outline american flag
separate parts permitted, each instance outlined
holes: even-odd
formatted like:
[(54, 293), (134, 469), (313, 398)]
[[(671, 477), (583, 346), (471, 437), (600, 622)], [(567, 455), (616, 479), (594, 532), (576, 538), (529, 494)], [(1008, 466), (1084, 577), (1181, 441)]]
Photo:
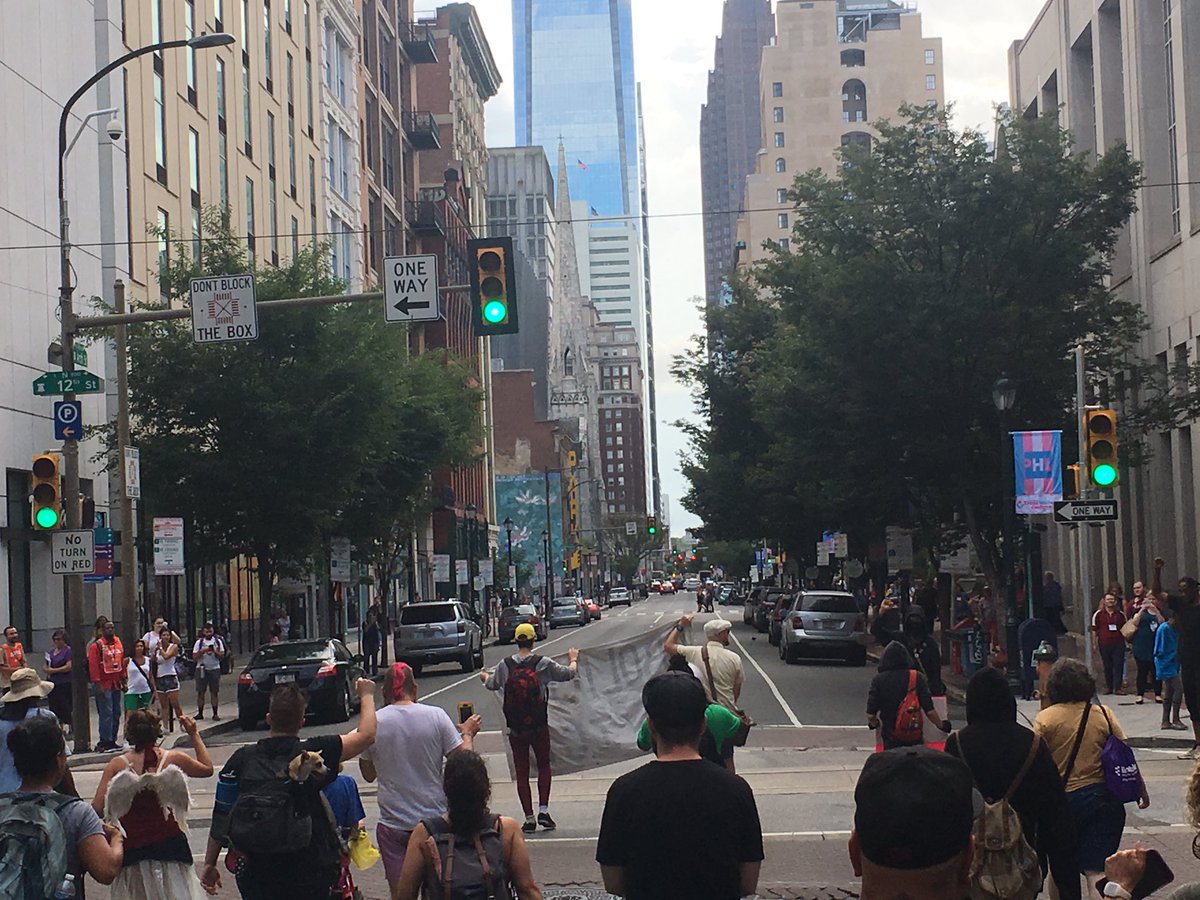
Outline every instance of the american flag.
[(599, 217), (600, 214), (594, 206), (590, 206), (590, 212), (591, 216), (595, 217)]
[(577, 159), (577, 167), (581, 170), (587, 170), (588, 166), (581, 160)]

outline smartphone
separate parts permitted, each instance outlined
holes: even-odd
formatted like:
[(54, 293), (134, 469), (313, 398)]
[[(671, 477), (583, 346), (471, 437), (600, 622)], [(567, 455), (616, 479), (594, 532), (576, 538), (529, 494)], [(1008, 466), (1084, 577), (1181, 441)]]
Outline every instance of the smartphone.
[(474, 704), (466, 701), (457, 703), (460, 724), (465, 723), (475, 714)]
[(1132, 892), (1134, 900), (1142, 900), (1170, 883), (1175, 879), (1173, 873), (1158, 851), (1151, 849), (1146, 851), (1146, 865), (1144, 873)]

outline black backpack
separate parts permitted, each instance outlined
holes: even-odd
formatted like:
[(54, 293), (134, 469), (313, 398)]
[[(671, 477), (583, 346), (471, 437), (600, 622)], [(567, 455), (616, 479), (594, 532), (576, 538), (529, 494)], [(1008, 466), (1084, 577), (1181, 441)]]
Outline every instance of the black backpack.
[(514, 731), (525, 732), (535, 731), (548, 724), (547, 701), (536, 670), (541, 660), (540, 656), (533, 654), (518, 661), (505, 660), (509, 670), (504, 686), (503, 709), (508, 727)]
[[(332, 830), (332, 818), (319, 787), (312, 779), (304, 783), (296, 783), (288, 775), (288, 765), (304, 749), (297, 738), (278, 753), (265, 751), (261, 742), (248, 751), (248, 759), (239, 772), (239, 792), (230, 814), (229, 838), (234, 848), (250, 856), (294, 853), (310, 850), (321, 829)], [(336, 834), (330, 839), (336, 846)]]
[(421, 820), (434, 842), (438, 856), (437, 860), (427, 857), (428, 876), (425, 880), (425, 889), (428, 900), (510, 900), (514, 897), (503, 851), (503, 836), (498, 815), (483, 829), (470, 837), (456, 836), (445, 818)]

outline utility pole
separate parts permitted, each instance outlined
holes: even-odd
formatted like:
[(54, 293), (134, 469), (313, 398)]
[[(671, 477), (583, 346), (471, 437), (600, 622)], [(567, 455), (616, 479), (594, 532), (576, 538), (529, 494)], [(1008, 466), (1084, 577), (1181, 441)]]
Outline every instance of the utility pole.
[[(1079, 545), (1081, 630), (1084, 637), (1084, 661), (1088, 671), (1092, 671), (1092, 637), (1090, 631), (1091, 595), (1092, 597), (1090, 548), (1091, 528), (1086, 524), (1080, 524), (1077, 529)], [(1085, 461), (1087, 453), (1086, 432), (1083, 424), (1086, 408), (1086, 388), (1084, 348), (1081, 344), (1076, 347), (1076, 422), (1078, 431), (1079, 490), (1081, 499), (1088, 499), (1090, 490), (1090, 475)]]
[[(117, 580), (117, 618), (127, 635), (139, 632), (137, 588), (136, 539), (137, 531), (128, 481), (129, 462), (126, 457), (131, 445), (131, 434), (128, 381), (127, 326), (122, 324), (116, 327), (117, 399), (118, 404), (116, 469), (120, 474), (117, 480), (119, 517), (122, 530), (122, 538), (118, 552), (122, 575)], [(114, 304), (117, 315), (125, 312), (125, 285), (122, 279), (117, 279), (114, 286)]]

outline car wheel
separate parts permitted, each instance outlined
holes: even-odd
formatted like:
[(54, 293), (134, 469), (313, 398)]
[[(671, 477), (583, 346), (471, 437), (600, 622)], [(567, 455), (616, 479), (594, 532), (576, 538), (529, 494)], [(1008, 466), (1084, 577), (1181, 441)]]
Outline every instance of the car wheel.
[(782, 658), (787, 665), (795, 664), (798, 660), (795, 646), (788, 646), (782, 655)]
[(410, 664), (410, 668), (414, 676), (419, 678), (422, 673), (423, 666), (420, 664)]
[(469, 644), (464, 653), (464, 654), (460, 661), (461, 668), (464, 673), (469, 673), (474, 671), (474, 654)]
[(480, 645), (475, 655), (474, 662), (474, 667), (476, 670), (484, 668), (484, 658), (482, 645)]
[(780, 660), (786, 660), (786, 652), (784, 643), (781, 639), (778, 645), (778, 653)]
[(351, 709), (349, 695), (349, 689), (344, 682), (338, 689), (334, 704), (331, 711), (331, 720), (335, 722), (346, 722), (350, 717)]
[(868, 656), (866, 648), (860, 647), (847, 659), (848, 664), (852, 666), (863, 667), (867, 665)]
[(258, 719), (251, 714), (239, 711), (237, 720), (240, 728), (244, 731), (248, 731), (253, 730), (257, 727)]
[(769, 629), (768, 630), (768, 640), (771, 645), (776, 646), (780, 644), (781, 642), (780, 636), (775, 632)]

